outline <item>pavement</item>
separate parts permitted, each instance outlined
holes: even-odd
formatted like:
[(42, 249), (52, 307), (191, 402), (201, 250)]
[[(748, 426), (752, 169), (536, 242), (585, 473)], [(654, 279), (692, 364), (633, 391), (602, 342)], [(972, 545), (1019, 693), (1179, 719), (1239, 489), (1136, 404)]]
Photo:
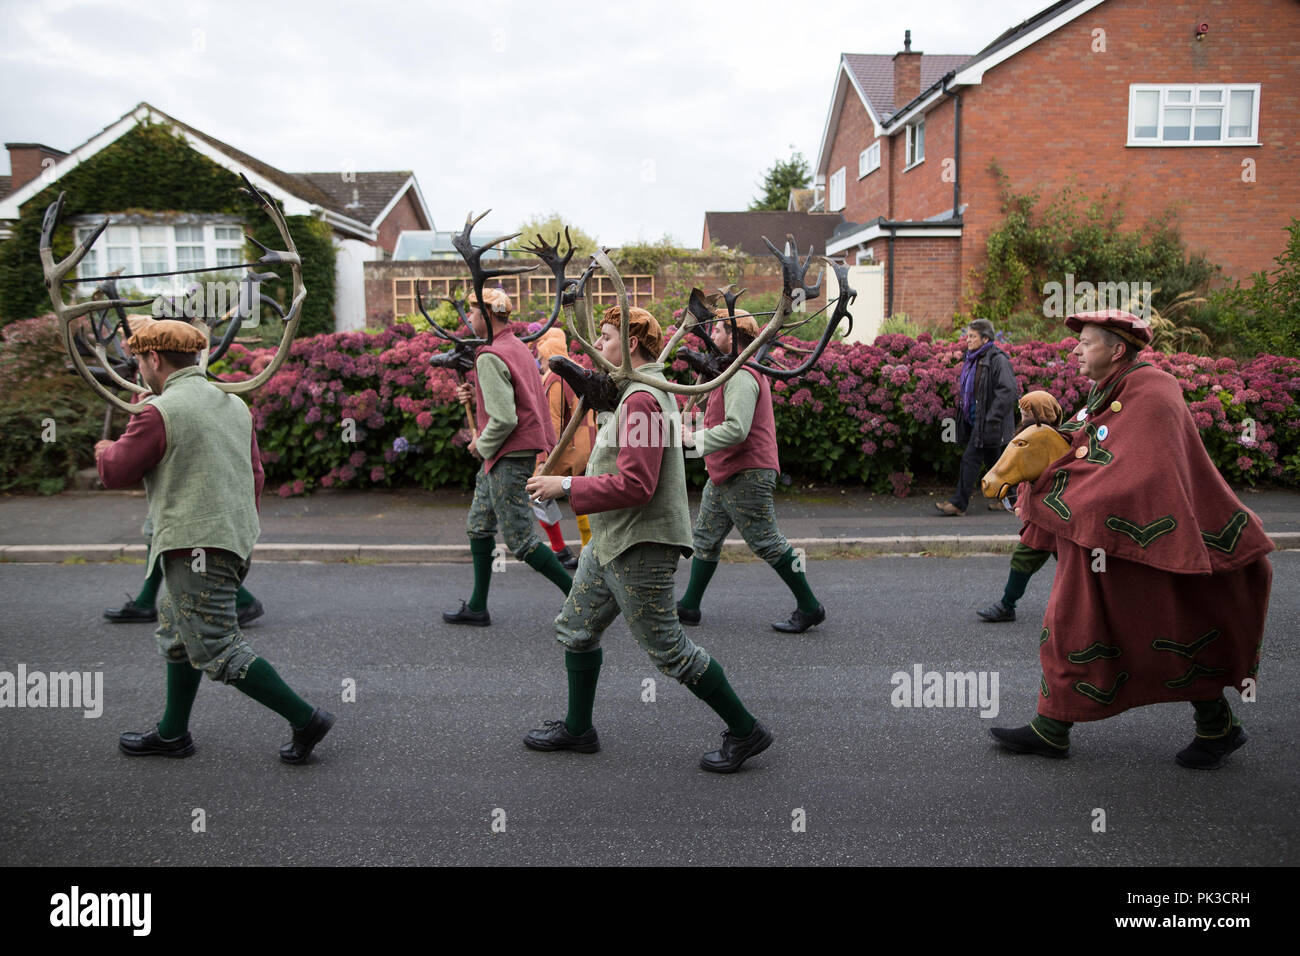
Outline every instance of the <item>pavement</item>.
[[(319, 491), (309, 496), (284, 499), (269, 494), (262, 499), (262, 533), (254, 561), (339, 561), (392, 563), (469, 562), (464, 523), (471, 496), (468, 491)], [(1019, 521), (1007, 511), (989, 511), (983, 498), (974, 498), (964, 517), (941, 517), (933, 505), (950, 495), (950, 489), (923, 490), (904, 499), (833, 487), (804, 487), (778, 492), (777, 511), (780, 527), (793, 546), (844, 555), (1007, 552), (1016, 544)], [(146, 550), (140, 527), (147, 510), (143, 491), (72, 491), (49, 497), (0, 495), (0, 562), (69, 563), (143, 560)], [(1243, 502), (1258, 514), (1279, 549), (1300, 547), (1300, 494), (1291, 491), (1238, 489)], [(723, 552), (742, 559), (750, 553), (734, 530)], [(567, 503), (563, 503), (565, 537), (577, 545), (576, 530)], [(699, 492), (691, 492), (692, 514), (698, 509)]]

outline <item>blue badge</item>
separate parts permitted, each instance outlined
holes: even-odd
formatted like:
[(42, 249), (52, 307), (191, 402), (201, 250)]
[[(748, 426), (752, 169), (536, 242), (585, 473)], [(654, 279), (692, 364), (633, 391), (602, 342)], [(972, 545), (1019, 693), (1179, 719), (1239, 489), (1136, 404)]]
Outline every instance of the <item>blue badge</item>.
[(1097, 434), (1096, 436), (1099, 441), (1103, 441), (1108, 437), (1109, 431), (1108, 426), (1102, 425), (1097, 430)]

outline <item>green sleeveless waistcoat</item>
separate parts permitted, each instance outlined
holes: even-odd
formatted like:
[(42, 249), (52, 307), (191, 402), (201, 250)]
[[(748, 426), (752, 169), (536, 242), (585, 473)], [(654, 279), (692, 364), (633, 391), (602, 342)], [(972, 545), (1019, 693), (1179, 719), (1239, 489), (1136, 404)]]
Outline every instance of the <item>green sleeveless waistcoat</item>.
[[(683, 452), (680, 440), (680, 416), (675, 399), (664, 390), (640, 384), (631, 384), (624, 387), (617, 412), (606, 417), (598, 432), (587, 466), (586, 475), (618, 474), (619, 424), (627, 398), (638, 392), (647, 392), (655, 398), (668, 427), (658, 431), (651, 429), (650, 423), (630, 422), (626, 430), (628, 441), (646, 441), (663, 449), (657, 488), (651, 501), (643, 506), (595, 513), (589, 516), (593, 544), (602, 567), (634, 545), (651, 542), (678, 546), (684, 556), (690, 557), (692, 538), (686, 489)], [(649, 363), (638, 369), (646, 375), (663, 380), (663, 364)]]
[(173, 373), (165, 382), (162, 394), (149, 400), (160, 411), (166, 431), (166, 452), (157, 466), (144, 476), (153, 534), (148, 574), (161, 554), (171, 549), (216, 548), (232, 552), (243, 558), (249, 557), (260, 533), (251, 460), (252, 418), (242, 399), (217, 389), (196, 366)]

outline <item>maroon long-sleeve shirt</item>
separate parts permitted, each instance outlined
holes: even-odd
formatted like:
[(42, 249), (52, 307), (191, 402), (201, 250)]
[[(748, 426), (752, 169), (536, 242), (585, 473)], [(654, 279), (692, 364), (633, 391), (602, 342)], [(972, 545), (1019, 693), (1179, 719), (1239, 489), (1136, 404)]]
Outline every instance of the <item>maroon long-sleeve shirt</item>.
[[(161, 413), (150, 404), (141, 412), (132, 415), (126, 431), (97, 459), (97, 469), (103, 486), (111, 489), (130, 487), (140, 482), (146, 474), (160, 463), (166, 451), (166, 432)], [(265, 480), (255, 429), (251, 429), (250, 450), (257, 508), (260, 514), (260, 500)]]
[[(651, 440), (642, 447), (630, 447), (626, 444), (620, 444), (617, 459), (617, 473), (595, 476), (576, 476), (572, 478), (569, 495), (571, 508), (578, 514), (589, 514), (641, 506), (651, 501), (656, 491), (663, 454), (663, 446)], [(649, 422), (649, 435), (663, 435), (662, 412), (656, 399), (649, 392), (635, 392), (623, 405), (624, 421), (633, 420), (634, 413)]]

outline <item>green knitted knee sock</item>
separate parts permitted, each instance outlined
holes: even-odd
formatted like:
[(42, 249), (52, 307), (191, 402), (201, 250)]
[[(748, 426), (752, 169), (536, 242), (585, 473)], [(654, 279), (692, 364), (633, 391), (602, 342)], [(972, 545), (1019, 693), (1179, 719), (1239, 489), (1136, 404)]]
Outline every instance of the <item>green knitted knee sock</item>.
[(717, 568), (718, 562), (696, 558), (692, 560), (689, 583), (686, 592), (678, 603), (683, 607), (689, 610), (699, 610), (701, 601), (710, 580)]
[(816, 599), (807, 582), (806, 576), (802, 570), (796, 571), (793, 567), (796, 556), (792, 547), (784, 553), (773, 567), (795, 596), (799, 610), (805, 613), (812, 613), (820, 607), (820, 602)]
[(474, 577), (474, 588), (467, 605), (468, 610), (479, 612), (486, 610), (492, 570), (492, 555), (495, 543), (493, 538), (470, 537), (470, 546)]
[(572, 586), (572, 577), (559, 561), (554, 552), (538, 543), (524, 558), (524, 563), (540, 573), (557, 586), (567, 596)]
[(233, 686), (248, 696), (284, 717), (296, 730), (305, 727), (314, 713), (314, 708), (297, 695), (280, 677), (273, 667), (262, 658), (256, 658), (249, 667), (244, 677), (234, 682)]
[(1232, 727), (1240, 724), (1240, 720), (1236, 717), (1226, 699), (1221, 695), (1216, 699), (1192, 702), (1197, 736), (1210, 739), (1220, 738), (1228, 734)]
[(1014, 609), (1018, 601), (1024, 594), (1032, 574), (1027, 572), (1019, 571), (1013, 569), (1009, 573), (1001, 604), (1010, 609)]
[(565, 651), (565, 664), (568, 680), (568, 710), (565, 720), (565, 726), (571, 734), (580, 735), (591, 729), (593, 708), (600, 668), (603, 660), (603, 648), (587, 652)]
[(1069, 745), (1069, 732), (1073, 722), (1060, 721), (1037, 714), (1031, 721), (1030, 725), (1044, 741), (1060, 749), (1067, 749)]
[(736, 737), (748, 737), (753, 731), (756, 720), (747, 710), (728, 682), (722, 667), (716, 660), (711, 660), (706, 670), (694, 684), (688, 684), (688, 689), (718, 714), (726, 723), (731, 734)]
[(187, 731), (190, 714), (203, 674), (201, 670), (195, 668), (187, 661), (169, 662), (166, 666), (167, 697), (164, 715), (158, 725), (158, 733), (164, 740), (174, 740), (184, 735)]
[[(155, 608), (157, 593), (164, 573), (161, 558), (155, 565), (152, 571), (147, 578), (140, 592), (133, 600), (137, 606), (151, 608)], [(146, 564), (150, 560), (150, 555), (146, 554)]]

